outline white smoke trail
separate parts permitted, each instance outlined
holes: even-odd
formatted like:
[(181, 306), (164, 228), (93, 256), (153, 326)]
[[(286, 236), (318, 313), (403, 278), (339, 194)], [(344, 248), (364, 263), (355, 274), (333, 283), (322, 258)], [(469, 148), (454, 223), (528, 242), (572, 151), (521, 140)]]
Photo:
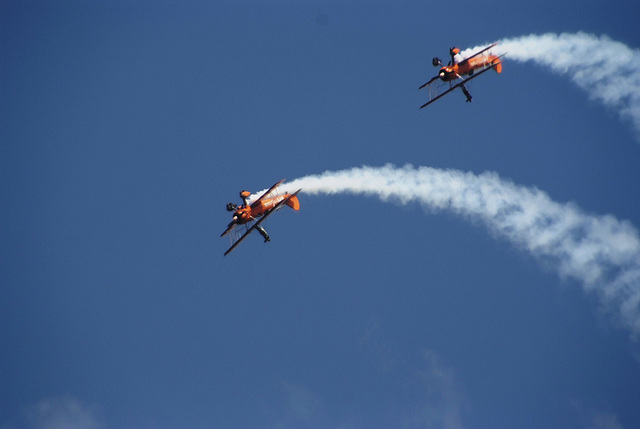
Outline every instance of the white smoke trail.
[[(568, 33), (535, 35), (500, 40), (498, 46), (492, 49), (494, 54), (506, 54), (505, 59), (523, 62), (531, 61), (549, 68), (559, 74), (568, 75), (578, 86), (587, 91), (590, 97), (601, 102), (606, 106), (617, 110), (622, 118), (631, 120), (636, 132), (636, 136), (640, 141), (640, 50), (631, 48), (623, 43), (612, 40), (606, 36), (597, 36), (580, 32), (573, 34)], [(485, 46), (482, 45), (465, 51), (460, 54), (467, 57)]]
[(476, 175), (455, 170), (442, 170), (426, 167), (406, 166), (402, 168), (388, 165), (378, 168), (364, 167), (307, 176), (283, 185), (283, 189), (290, 192), (299, 188), (306, 194), (361, 194), (404, 205), (415, 201), (430, 210), (449, 210), (470, 220), (481, 222), (497, 235), (528, 251), (537, 258), (557, 269), (560, 276), (573, 278), (581, 282), (586, 292), (596, 292), (604, 305), (618, 315), (620, 321), (636, 338), (640, 331), (640, 242), (638, 231), (628, 221), (620, 221), (610, 215), (598, 216), (586, 214), (573, 204), (562, 204), (555, 202), (545, 193), (534, 188), (522, 187), (501, 179), (494, 172)]

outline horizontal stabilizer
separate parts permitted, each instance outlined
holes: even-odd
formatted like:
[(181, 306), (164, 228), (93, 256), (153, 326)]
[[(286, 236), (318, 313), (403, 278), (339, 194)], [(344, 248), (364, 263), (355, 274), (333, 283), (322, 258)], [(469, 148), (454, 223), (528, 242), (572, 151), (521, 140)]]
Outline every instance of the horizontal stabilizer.
[(286, 205), (297, 211), (298, 210), (300, 209), (300, 204), (297, 195), (293, 195), (286, 201)]

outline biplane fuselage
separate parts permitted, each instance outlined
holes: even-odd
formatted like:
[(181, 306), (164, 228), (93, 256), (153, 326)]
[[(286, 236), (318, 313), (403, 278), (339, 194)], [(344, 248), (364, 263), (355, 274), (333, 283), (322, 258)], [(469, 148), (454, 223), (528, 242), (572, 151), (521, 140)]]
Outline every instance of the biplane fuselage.
[(278, 205), (279, 203), (288, 198), (288, 200), (284, 203), (295, 210), (299, 210), (300, 206), (297, 196), (285, 193), (285, 194), (270, 198), (261, 198), (250, 205), (242, 206), (234, 212), (233, 217), (236, 224), (244, 224), (261, 217), (269, 210)]
[(477, 56), (467, 59), (455, 64), (442, 67), (439, 72), (440, 79), (447, 82), (452, 81), (462, 76), (468, 76), (473, 74), (478, 69), (484, 69), (487, 67), (493, 67), (497, 73), (501, 73), (502, 67), (500, 57), (493, 55), (488, 55), (486, 56)]

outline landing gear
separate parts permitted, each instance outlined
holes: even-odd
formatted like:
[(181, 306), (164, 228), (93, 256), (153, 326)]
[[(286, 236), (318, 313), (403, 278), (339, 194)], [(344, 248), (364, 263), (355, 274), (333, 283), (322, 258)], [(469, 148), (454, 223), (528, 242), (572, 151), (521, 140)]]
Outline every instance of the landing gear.
[(461, 85), (461, 88), (463, 92), (467, 99), (466, 98), (466, 102), (470, 102), (472, 101), (472, 97), (470, 93), (464, 85)]
[(270, 241), (270, 238), (266, 230), (260, 225), (259, 224), (256, 228), (264, 238), (264, 241), (265, 243)]

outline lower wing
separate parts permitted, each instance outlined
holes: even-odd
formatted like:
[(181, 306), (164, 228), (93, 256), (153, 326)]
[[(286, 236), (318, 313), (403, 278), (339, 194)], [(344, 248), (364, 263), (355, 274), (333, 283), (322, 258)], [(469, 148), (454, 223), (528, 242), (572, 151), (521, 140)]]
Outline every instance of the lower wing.
[(419, 107), (421, 109), (427, 106), (443, 96), (473, 79), (479, 76), (485, 72), (496, 67), (500, 63), (495, 63), (491, 65), (465, 79), (461, 76), (457, 76), (462, 80), (460, 82), (452, 86), (447, 90), (442, 93), (431, 99), (426, 103)]

